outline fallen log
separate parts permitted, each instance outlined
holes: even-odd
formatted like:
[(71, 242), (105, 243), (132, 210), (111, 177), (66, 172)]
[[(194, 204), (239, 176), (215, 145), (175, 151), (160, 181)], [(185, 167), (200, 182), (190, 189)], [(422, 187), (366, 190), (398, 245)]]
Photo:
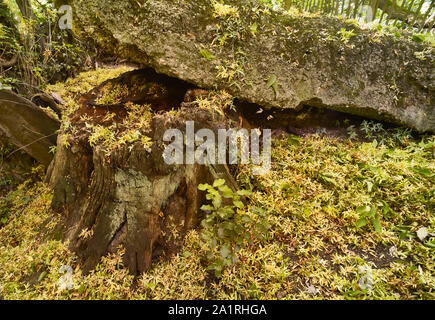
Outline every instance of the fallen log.
[(57, 132), (60, 126), (60, 122), (51, 117), (40, 108), (28, 100), (8, 90), (0, 90), (0, 129), (9, 140), (13, 144), (17, 146), (19, 150), (23, 150), (40, 163), (48, 167), (54, 155), (50, 151), (50, 147), (56, 146)]
[(153, 68), (157, 71), (189, 82), (203, 88), (216, 88), (225, 89), (238, 98), (267, 107), (291, 108), (298, 109), (305, 105), (327, 108), (404, 125), (420, 131), (435, 131), (434, 92), (435, 84), (433, 75), (434, 49), (427, 44), (414, 42), (409, 36), (374, 30), (363, 29), (354, 23), (337, 18), (312, 15), (296, 14), (281, 10), (274, 11), (255, 0), (226, 0), (225, 3), (212, 0), (190, 1), (139, 0), (135, 1), (114, 1), (69, 0), (61, 2), (72, 5), (74, 16), (74, 31), (84, 37), (93, 37), (107, 51)]

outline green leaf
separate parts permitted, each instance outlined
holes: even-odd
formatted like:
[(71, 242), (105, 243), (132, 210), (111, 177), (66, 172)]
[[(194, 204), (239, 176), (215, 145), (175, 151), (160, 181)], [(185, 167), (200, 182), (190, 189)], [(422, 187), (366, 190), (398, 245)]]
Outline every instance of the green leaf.
[(217, 214), (223, 219), (226, 219), (230, 217), (234, 214), (234, 210), (229, 206), (225, 206), (227, 207), (220, 208), (217, 210)]
[(217, 233), (219, 238), (222, 239), (225, 237), (225, 229), (221, 227), (222, 228), (218, 228), (218, 232)]
[(255, 36), (257, 32), (257, 23), (255, 22), (251, 25), (250, 30), (251, 28), (251, 33)]
[(211, 52), (206, 49), (200, 49), (199, 52), (200, 56), (204, 58), (209, 61), (213, 60), (215, 57), (214, 55), (210, 53)]
[(356, 227), (359, 228), (361, 228), (368, 224), (368, 220), (365, 218), (360, 218), (356, 223)]
[(429, 248), (435, 249), (435, 241), (426, 241), (425, 243), (424, 241), (424, 246), (425, 246)]
[(222, 185), (224, 186), (219, 186), (218, 188), (222, 193), (225, 198), (231, 198), (233, 197), (233, 193), (231, 189), (226, 185)]
[(427, 168), (415, 167), (411, 169), (417, 173), (421, 174), (421, 175), (430, 177), (431, 175), (431, 171)]
[(289, 145), (298, 146), (302, 143), (300, 143), (300, 138), (294, 135), (290, 135), (287, 140), (287, 142)]
[(331, 174), (327, 173), (323, 173), (319, 174), (319, 180), (325, 183), (330, 184), (336, 186), (338, 186), (338, 184)]
[(373, 225), (376, 232), (380, 233), (382, 231), (382, 227), (379, 219), (374, 219), (373, 221)]
[(237, 208), (242, 209), (244, 208), (244, 205), (242, 201), (238, 200), (232, 202), (234, 203), (234, 204)]
[(415, 34), (412, 36), (412, 40), (416, 41), (414, 42), (418, 42), (420, 43), (425, 41), (425, 36), (422, 34)]
[(38, 279), (38, 282), (40, 282), (46, 278), (48, 274), (45, 270), (44, 272), (41, 273)]
[(208, 268), (209, 270), (213, 270), (215, 272), (215, 276), (218, 278), (220, 278), (224, 265), (223, 266), (223, 261), (219, 260), (209, 266)]
[(237, 193), (238, 195), (243, 196), (250, 196), (252, 195), (252, 191), (248, 190), (238, 190)]
[(244, 223), (252, 223), (253, 221), (248, 215), (244, 215), (241, 217), (241, 221)]
[(210, 188), (210, 185), (206, 184), (200, 184), (199, 183), (198, 188), (200, 191), (205, 191)]
[(371, 211), (371, 207), (369, 206), (361, 206), (356, 209), (356, 212), (361, 215), (366, 215)]
[(78, 291), (78, 292), (80, 295), (84, 293), (86, 289), (86, 287), (87, 287), (85, 283), (83, 283), (79, 286)]
[(224, 259), (231, 255), (232, 251), (231, 247), (229, 246), (231, 245), (225, 244), (224, 244), (221, 249), (220, 252), (221, 257)]
[(217, 187), (221, 186), (225, 184), (225, 179), (218, 179), (214, 181), (213, 186), (213, 187)]
[(220, 208), (222, 203), (222, 197), (218, 194), (219, 195), (215, 195), (214, 199), (212, 201), (215, 208)]
[(278, 83), (275, 81), (272, 85), (272, 88), (274, 91), (276, 95), (278, 91)]
[(200, 209), (204, 211), (212, 211), (215, 209), (210, 205), (202, 205)]
[(273, 87), (273, 85), (277, 83), (277, 79), (276, 75), (272, 74), (269, 78), (266, 85), (267, 88)]

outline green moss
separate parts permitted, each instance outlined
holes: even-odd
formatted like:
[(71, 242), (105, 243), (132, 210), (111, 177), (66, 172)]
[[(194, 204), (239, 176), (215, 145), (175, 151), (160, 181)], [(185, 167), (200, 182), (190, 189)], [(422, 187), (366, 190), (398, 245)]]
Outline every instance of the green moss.
[(47, 86), (46, 92), (56, 92), (65, 102), (65, 113), (70, 114), (78, 108), (76, 100), (79, 96), (88, 92), (105, 81), (117, 77), (121, 74), (132, 70), (132, 68), (123, 66), (111, 69), (99, 69), (92, 71), (80, 73), (77, 77), (68, 79), (67, 81)]
[[(42, 183), (32, 184), (26, 183), (19, 188), (21, 195), (13, 200), (11, 220), (0, 231), (0, 295), (6, 299), (247, 299), (434, 299), (434, 244), (435, 220), (433, 214), (434, 136), (427, 136), (414, 140), (404, 130), (392, 130), (385, 138), (385, 143), (341, 141), (331, 138), (314, 135), (303, 138), (292, 137), (273, 141), (272, 152), (272, 169), (269, 174), (253, 177), (250, 166), (243, 166), (238, 177), (239, 184), (254, 191), (247, 209), (255, 205), (266, 210), (271, 233), (265, 245), (255, 240), (239, 252), (239, 262), (224, 271), (220, 280), (213, 279), (201, 259), (208, 249), (201, 240), (198, 230), (191, 231), (185, 239), (181, 252), (168, 260), (157, 263), (152, 269), (139, 277), (137, 285), (132, 289), (133, 278), (122, 265), (123, 249), (102, 259), (95, 271), (85, 277), (81, 272), (74, 255), (68, 251), (64, 243), (42, 234), (54, 234), (59, 217), (50, 210), (51, 192)], [(378, 233), (370, 224), (358, 229), (356, 223), (361, 216), (356, 209), (361, 206), (377, 206), (382, 214), (380, 221), (382, 230)], [(73, 290), (59, 291), (59, 267), (69, 264), (73, 269)], [(361, 269), (371, 269), (373, 288), (360, 289)], [(379, 123), (360, 127), (367, 134), (380, 131)], [(417, 236), (417, 230), (426, 227), (430, 235), (421, 241)], [(41, 278), (29, 287), (29, 280)]]

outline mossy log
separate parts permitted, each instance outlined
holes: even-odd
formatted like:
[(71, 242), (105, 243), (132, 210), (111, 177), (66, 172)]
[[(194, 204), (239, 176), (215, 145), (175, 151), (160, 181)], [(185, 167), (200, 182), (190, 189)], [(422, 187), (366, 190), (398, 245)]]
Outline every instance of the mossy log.
[(434, 50), (429, 44), (413, 42), (412, 35), (367, 29), (363, 29), (354, 22), (332, 17), (296, 13), (280, 10), (274, 11), (255, 0), (227, 0), (223, 3), (212, 0), (187, 1), (147, 0), (128, 1), (102, 0), (69, 0), (60, 2), (72, 5), (74, 17), (73, 31), (82, 36), (96, 39), (103, 48), (112, 53), (153, 68), (158, 72), (187, 81), (200, 87), (225, 89), (235, 97), (267, 107), (292, 108), (297, 109), (305, 105), (327, 108), (404, 125), (422, 131), (435, 131), (434, 92), (435, 84), (433, 74)]

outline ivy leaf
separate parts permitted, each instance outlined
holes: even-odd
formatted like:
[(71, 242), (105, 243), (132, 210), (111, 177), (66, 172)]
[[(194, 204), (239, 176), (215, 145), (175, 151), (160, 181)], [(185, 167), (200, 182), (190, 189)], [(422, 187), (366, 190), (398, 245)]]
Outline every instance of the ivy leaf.
[(225, 184), (225, 179), (218, 179), (214, 181), (213, 186), (214, 187), (219, 187)]
[(204, 211), (213, 211), (214, 209), (212, 206), (208, 205), (202, 205), (200, 209)]
[(212, 202), (215, 208), (220, 208), (222, 203), (222, 196), (221, 198), (220, 194), (216, 195), (215, 194), (214, 200), (213, 198)]
[(206, 184), (200, 184), (199, 183), (198, 188), (200, 191), (205, 191), (210, 188), (210, 185)]
[(233, 197), (233, 193), (231, 189), (226, 185), (222, 185), (224, 186), (219, 186), (218, 188), (222, 193), (225, 198), (231, 198)]

